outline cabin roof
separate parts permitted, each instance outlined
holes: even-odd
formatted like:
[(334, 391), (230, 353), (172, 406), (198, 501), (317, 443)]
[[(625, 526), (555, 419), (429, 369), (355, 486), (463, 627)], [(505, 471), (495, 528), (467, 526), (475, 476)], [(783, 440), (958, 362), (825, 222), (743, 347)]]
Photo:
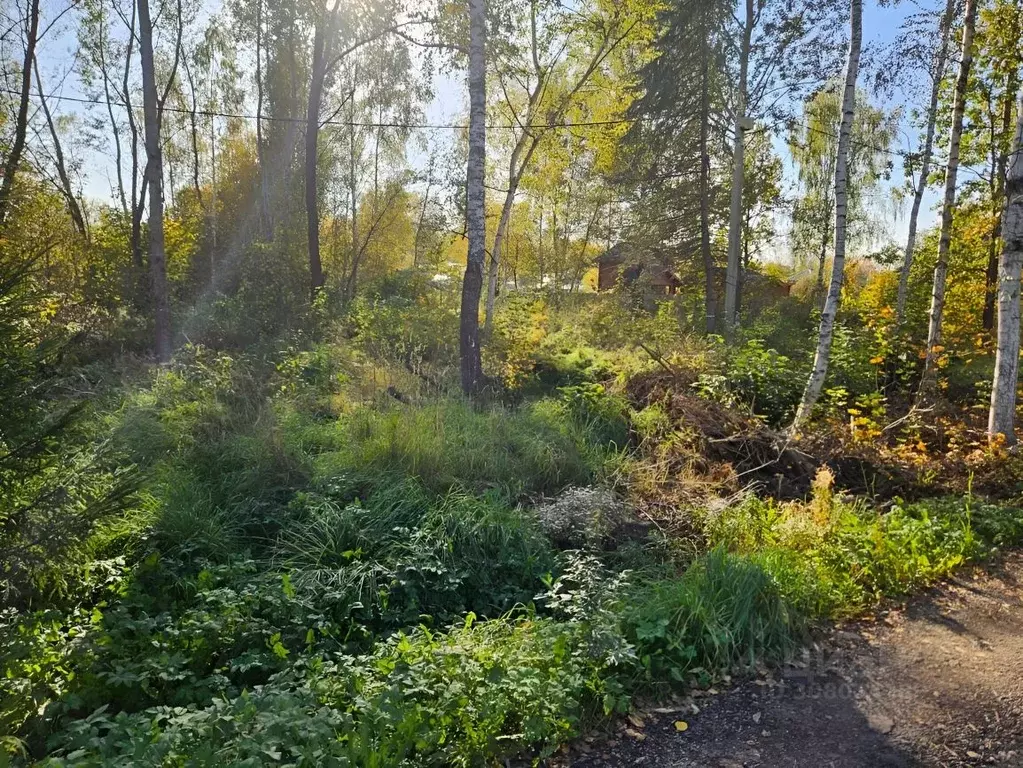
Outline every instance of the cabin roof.
[(602, 266), (604, 265), (613, 266), (622, 264), (625, 261), (627, 245), (625, 243), (619, 242), (596, 258), (595, 264)]

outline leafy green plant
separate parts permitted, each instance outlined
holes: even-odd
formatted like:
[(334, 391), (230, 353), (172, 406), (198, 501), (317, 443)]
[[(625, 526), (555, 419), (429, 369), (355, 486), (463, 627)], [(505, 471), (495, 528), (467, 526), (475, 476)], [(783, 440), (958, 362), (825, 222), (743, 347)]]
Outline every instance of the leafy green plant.
[(749, 339), (740, 347), (726, 353), (723, 366), (717, 371), (703, 373), (696, 383), (697, 390), (707, 397), (745, 406), (755, 413), (762, 416), (772, 425), (779, 425), (791, 419), (801, 396), (804, 373), (801, 367), (785, 356), (768, 347), (759, 339)]
[(74, 722), (57, 738), (51, 765), (96, 766), (161, 766), (187, 760), (191, 765), (270, 764), (286, 761), (293, 765), (388, 766), (407, 761), (426, 766), (472, 766), (529, 750), (540, 756), (548, 755), (574, 732), (594, 701), (601, 701), (606, 689), (600, 663), (579, 646), (573, 625), (532, 618), (477, 623), (472, 616), (443, 634), (421, 629), (395, 635), (365, 656), (344, 656), (328, 661), (315, 657), (299, 660), (264, 686), (232, 698), (216, 699), (201, 707), (158, 707), (134, 714), (111, 714), (102, 709)]
[(803, 629), (805, 619), (788, 604), (773, 576), (754, 562), (716, 549), (696, 561), (681, 578), (649, 583), (628, 598), (623, 615), (628, 637), (636, 649), (640, 679), (647, 684), (684, 683), (692, 673), (705, 673), (763, 659), (778, 658), (790, 650)]

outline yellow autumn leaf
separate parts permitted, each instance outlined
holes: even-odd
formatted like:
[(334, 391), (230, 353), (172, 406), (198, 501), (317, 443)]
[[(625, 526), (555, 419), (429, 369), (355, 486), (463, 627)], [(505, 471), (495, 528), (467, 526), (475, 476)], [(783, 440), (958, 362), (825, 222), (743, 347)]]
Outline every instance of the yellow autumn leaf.
[(870, 359), (870, 364), (874, 365), (878, 365), (884, 363), (885, 357), (877, 356)]
[(689, 726), (686, 721), (678, 720), (680, 721), (675, 721), (674, 726), (677, 732), (683, 732), (687, 730)]

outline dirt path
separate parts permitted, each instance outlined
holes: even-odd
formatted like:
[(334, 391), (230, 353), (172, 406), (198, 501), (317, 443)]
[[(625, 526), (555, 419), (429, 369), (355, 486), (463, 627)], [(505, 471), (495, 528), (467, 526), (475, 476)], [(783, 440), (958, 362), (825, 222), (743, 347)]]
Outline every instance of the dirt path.
[[(579, 743), (568, 763), (579, 768), (640, 765), (679, 768), (881, 768), (887, 766), (1023, 766), (1023, 554), (1016, 553), (988, 571), (970, 570), (903, 607), (880, 615), (876, 620), (837, 630), (821, 647), (776, 674), (729, 690), (680, 703), (678, 711), (654, 713), (632, 724), (623, 724), (611, 739)], [(673, 724), (683, 718), (689, 729), (679, 733)]]

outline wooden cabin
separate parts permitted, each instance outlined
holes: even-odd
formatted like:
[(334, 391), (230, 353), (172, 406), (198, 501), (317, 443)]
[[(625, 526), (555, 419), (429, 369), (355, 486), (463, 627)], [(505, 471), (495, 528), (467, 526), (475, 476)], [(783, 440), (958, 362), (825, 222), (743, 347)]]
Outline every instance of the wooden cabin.
[(618, 243), (596, 259), (598, 270), (598, 291), (603, 292), (612, 290), (621, 283), (630, 286), (645, 274), (649, 274), (650, 291), (659, 295), (676, 295), (681, 287), (681, 281), (670, 268), (646, 263), (641, 258), (630, 258), (627, 244)]

